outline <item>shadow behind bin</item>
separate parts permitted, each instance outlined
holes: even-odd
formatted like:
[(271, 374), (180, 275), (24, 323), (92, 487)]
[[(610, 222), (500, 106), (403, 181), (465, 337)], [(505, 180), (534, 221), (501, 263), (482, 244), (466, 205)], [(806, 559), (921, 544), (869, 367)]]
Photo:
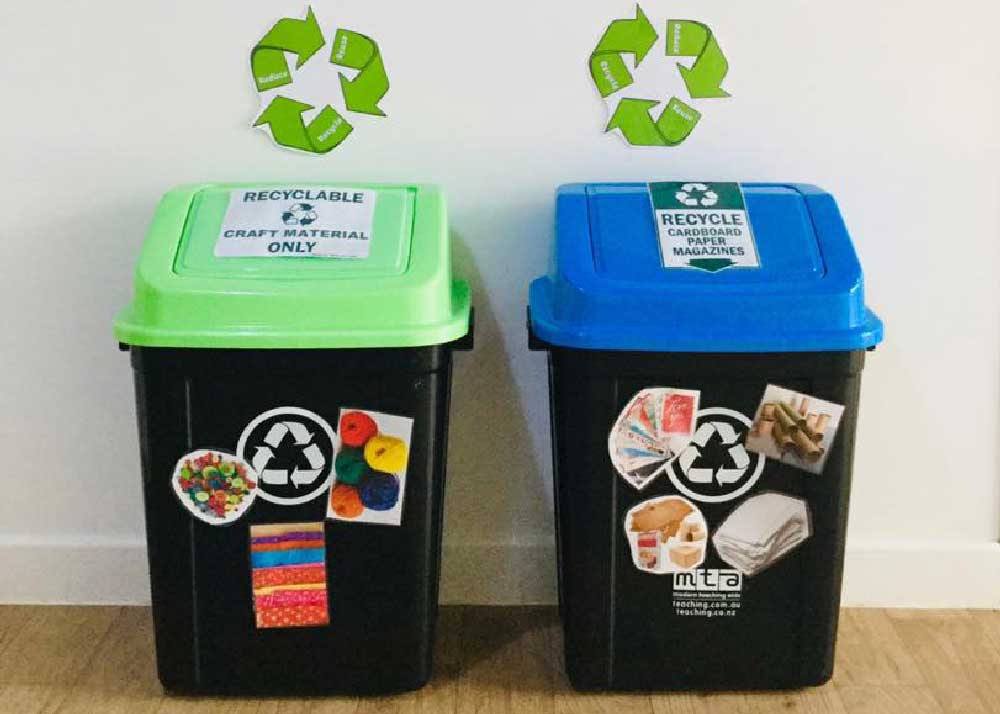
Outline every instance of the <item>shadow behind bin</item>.
[[(431, 675), (437, 601), (452, 350), (472, 348), (468, 285), (452, 280), (444, 199), (435, 188), (394, 186), (351, 187), (377, 195), (368, 258), (274, 257), (216, 257), (214, 249), (230, 202), (256, 186), (206, 185), (174, 190), (161, 202), (137, 269), (135, 300), (116, 322), (116, 337), (130, 350), (135, 379), (158, 672), (165, 689), (185, 693), (267, 694), (380, 693), (420, 688)], [(251, 506), (240, 517), (203, 512), (190, 491), (175, 492), (180, 459), (200, 449), (252, 468), (258, 484)], [(364, 450), (376, 437), (397, 438), (388, 432), (407, 437), (405, 466)], [(354, 426), (375, 424), (379, 432), (346, 434), (341, 417), (354, 412)], [(330, 496), (337, 487), (351, 496), (347, 510), (335, 511)], [(288, 483), (277, 483), (275, 465), (287, 467)], [(383, 487), (400, 483), (396, 502)], [(259, 452), (275, 443), (269, 460)]]
[[(567, 674), (576, 689), (633, 690), (790, 688), (821, 684), (832, 675), (860, 380), (866, 351), (882, 339), (882, 324), (864, 306), (861, 270), (833, 198), (813, 186), (735, 185), (734, 204), (724, 209), (748, 216), (756, 265), (715, 270), (667, 267), (671, 236), (660, 239), (657, 224), (665, 210), (685, 216), (684, 206), (657, 203), (655, 193), (680, 191), (682, 185), (600, 184), (563, 186), (558, 193), (556, 242), (552, 273), (531, 285), (529, 319), (531, 347), (548, 351), (560, 600)], [(721, 196), (727, 186), (708, 185)], [(744, 245), (745, 235), (727, 243)], [(687, 213), (711, 213), (700, 206)]]

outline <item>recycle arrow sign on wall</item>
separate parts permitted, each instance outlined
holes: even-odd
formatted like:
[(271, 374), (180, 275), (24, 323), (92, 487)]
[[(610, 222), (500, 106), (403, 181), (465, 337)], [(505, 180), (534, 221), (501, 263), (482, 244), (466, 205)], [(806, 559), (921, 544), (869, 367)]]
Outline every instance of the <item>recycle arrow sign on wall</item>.
[(299, 100), (295, 93), (295, 73), (289, 66), (289, 56), (295, 57), (295, 70), (300, 70), (309, 62), (326, 61), (334, 72), (338, 67), (355, 71), (352, 79), (339, 71), (340, 88), (347, 111), (381, 117), (386, 116), (379, 104), (389, 89), (389, 81), (379, 47), (370, 37), (351, 30), (336, 29), (330, 50), (325, 57), (319, 53), (328, 43), (313, 12), (309, 7), (305, 19), (283, 18), (277, 21), (252, 49), (250, 61), (252, 74), (257, 92), (271, 98), (252, 126), (269, 128), (273, 140), (281, 146), (309, 153), (324, 154), (341, 145), (354, 129), (349, 120), (330, 104), (324, 106), (307, 122), (303, 115), (317, 108), (313, 105)]
[[(589, 58), (590, 75), (602, 99), (620, 97), (604, 132), (610, 132), (617, 129), (629, 144), (635, 146), (677, 146), (686, 140), (701, 120), (702, 114), (685, 100), (675, 96), (669, 98), (664, 108), (654, 117), (654, 110), (662, 103), (662, 99), (628, 96), (626, 90), (635, 83), (634, 75), (659, 39), (657, 31), (641, 7), (637, 4), (635, 17), (615, 20), (609, 24)], [(666, 22), (665, 56), (694, 60), (690, 68), (678, 61), (677, 66), (691, 100), (726, 98), (730, 96), (721, 86), (729, 68), (728, 62), (712, 30), (699, 21), (670, 19)], [(632, 56), (632, 70), (628, 65), (625, 56)]]

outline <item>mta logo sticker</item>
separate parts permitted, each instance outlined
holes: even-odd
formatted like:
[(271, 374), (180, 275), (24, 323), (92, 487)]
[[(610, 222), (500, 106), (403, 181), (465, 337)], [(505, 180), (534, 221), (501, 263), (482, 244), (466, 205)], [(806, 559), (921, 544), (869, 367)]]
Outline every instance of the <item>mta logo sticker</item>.
[(764, 469), (765, 458), (759, 454), (752, 454), (746, 450), (744, 443), (752, 423), (747, 417), (736, 411), (724, 408), (711, 408), (698, 411), (698, 426), (689, 444), (667, 468), (667, 473), (674, 486), (683, 494), (697, 501), (712, 503), (726, 502), (737, 498), (748, 492), (758, 481)]
[(310, 501), (328, 491), (333, 474), (333, 465), (339, 442), (331, 427), (323, 418), (311, 411), (296, 407), (281, 407), (262, 413), (250, 422), (241, 434), (237, 447), (237, 454), (252, 465), (258, 476), (259, 498), (282, 505), (296, 505)]

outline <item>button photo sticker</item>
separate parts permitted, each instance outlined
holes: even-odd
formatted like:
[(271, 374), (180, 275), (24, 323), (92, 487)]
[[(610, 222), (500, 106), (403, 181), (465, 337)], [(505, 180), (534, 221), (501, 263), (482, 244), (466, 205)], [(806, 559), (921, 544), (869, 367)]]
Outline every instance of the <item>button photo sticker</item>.
[(186, 454), (178, 460), (171, 478), (172, 487), (179, 500), (194, 517), (211, 525), (225, 525), (235, 522), (250, 508), (256, 497), (258, 476), (251, 465), (239, 457), (218, 450), (200, 449)]
[(399, 526), (402, 520), (403, 502), (412, 434), (413, 419), (360, 409), (341, 409), (338, 432), (342, 447), (336, 458), (334, 486), (330, 492), (327, 517), (333, 520)]

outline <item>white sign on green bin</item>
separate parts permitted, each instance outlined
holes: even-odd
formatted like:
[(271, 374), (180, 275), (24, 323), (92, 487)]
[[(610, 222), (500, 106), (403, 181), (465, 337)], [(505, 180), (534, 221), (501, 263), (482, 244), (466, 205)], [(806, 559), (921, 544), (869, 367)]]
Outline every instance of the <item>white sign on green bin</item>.
[(214, 250), (215, 257), (290, 257), (367, 258), (369, 254), (377, 192), (371, 189), (317, 186), (262, 187), (243, 187), (231, 191), (228, 206)]
[(674, 182), (650, 183), (649, 188), (659, 240), (662, 263), (665, 268), (697, 269), (714, 273), (729, 267), (758, 268), (760, 264), (742, 190), (738, 183)]

